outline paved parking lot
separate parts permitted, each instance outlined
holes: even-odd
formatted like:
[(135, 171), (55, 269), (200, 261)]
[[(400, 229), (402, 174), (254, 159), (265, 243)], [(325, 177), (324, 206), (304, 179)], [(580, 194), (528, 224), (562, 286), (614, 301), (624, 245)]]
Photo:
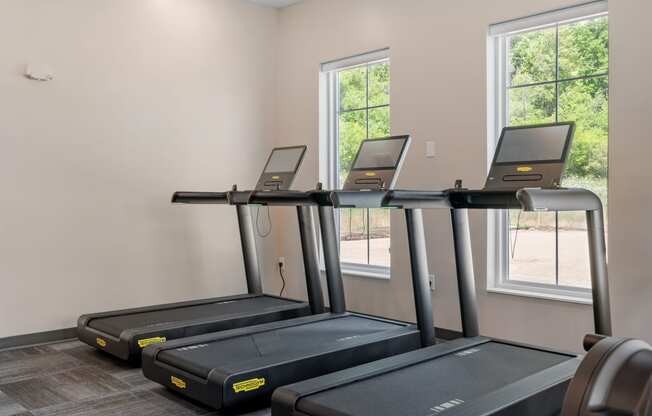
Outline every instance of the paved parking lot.
[[(514, 255), (510, 264), (511, 277), (520, 280), (543, 283), (555, 284), (555, 235), (554, 231), (520, 230), (517, 237)], [(590, 287), (588, 255), (588, 245), (585, 231), (577, 230), (565, 230), (560, 233), (560, 270), (559, 283), (567, 286)], [(367, 245), (366, 240), (341, 241), (342, 262), (367, 263)], [(389, 250), (390, 243), (389, 238), (371, 239), (370, 254), (373, 264), (389, 266), (390, 259)], [(515, 234), (513, 230), (512, 235), (512, 244)]]

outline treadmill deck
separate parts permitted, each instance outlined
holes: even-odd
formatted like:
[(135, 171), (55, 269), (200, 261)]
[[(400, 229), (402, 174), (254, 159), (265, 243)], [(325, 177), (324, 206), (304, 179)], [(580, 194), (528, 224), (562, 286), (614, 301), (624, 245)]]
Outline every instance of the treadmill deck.
[[(369, 378), (360, 377), (360, 381), (324, 389), (319, 392), (301, 397), (296, 404), (296, 409), (303, 414), (314, 416), (339, 415), (372, 416), (423, 416), (464, 414), (465, 406), (514, 383), (522, 383), (525, 378), (560, 364), (573, 360), (575, 356), (522, 347), (494, 341), (485, 343), (432, 359), (423, 361)], [(423, 352), (415, 351), (417, 355)]]
[(212, 369), (229, 367), (243, 370), (255, 365), (256, 360), (261, 358), (280, 361), (285, 359), (317, 353), (330, 349), (341, 343), (372, 335), (405, 327), (405, 325), (382, 320), (352, 315), (345, 316), (297, 325), (287, 326), (272, 330), (260, 332), (214, 341), (202, 342), (174, 349), (165, 349), (158, 354), (157, 360), (200, 377), (206, 378)]
[(248, 314), (262, 312), (268, 309), (286, 305), (300, 305), (299, 302), (268, 296), (252, 297), (207, 303), (198, 305), (175, 307), (171, 308), (164, 305), (159, 309), (143, 312), (122, 314), (106, 317), (92, 319), (89, 323), (89, 327), (116, 337), (120, 336), (123, 331), (131, 329), (153, 328), (173, 323), (193, 320), (208, 319), (214, 317), (224, 317), (231, 315)]

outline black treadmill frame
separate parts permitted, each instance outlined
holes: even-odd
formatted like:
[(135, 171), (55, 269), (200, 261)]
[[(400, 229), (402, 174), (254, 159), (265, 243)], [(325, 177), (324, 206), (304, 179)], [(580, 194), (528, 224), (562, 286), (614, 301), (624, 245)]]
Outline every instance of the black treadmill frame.
[(518, 208), (527, 211), (585, 211), (589, 244), (595, 329), (598, 334), (611, 335), (611, 323), (602, 204), (598, 197), (590, 191), (579, 189), (523, 189), (516, 191), (469, 190), (457, 188), (446, 191), (451, 209), (458, 275), (458, 287), (463, 328), (465, 338), (396, 356), (366, 365), (356, 367), (280, 388), (275, 391), (272, 401), (272, 416), (344, 416), (334, 408), (330, 408), (308, 413), (300, 410), (300, 400), (308, 396), (383, 374), (456, 353), (486, 342), (496, 342), (574, 357), (567, 361), (536, 373), (484, 396), (478, 400), (444, 410), (445, 416), (515, 416), (547, 416), (560, 413), (567, 387), (581, 361), (582, 356), (524, 344), (478, 337), (478, 314), (469, 230), (467, 216), (468, 209), (497, 209)]
[[(267, 192), (254, 192), (244, 199), (253, 204), (270, 205), (318, 206), (330, 307), (330, 313), (244, 328), (237, 330), (176, 341), (146, 348), (143, 353), (143, 372), (146, 377), (186, 396), (217, 409), (239, 410), (268, 404), (272, 393), (276, 387), (377, 360), (427, 346), (435, 343), (422, 213), (418, 206), (423, 204), (422, 197), (415, 197), (414, 193), (398, 193), (394, 191), (330, 191), (316, 190), (308, 192), (285, 191)], [(388, 207), (405, 209), (406, 215), (410, 257), (412, 263), (412, 277), (418, 321), (416, 326), (399, 321), (346, 311), (346, 306), (343, 286), (333, 208), (352, 207)], [(254, 369), (214, 368), (205, 379), (157, 359), (162, 351), (242, 336), (246, 336), (301, 324), (344, 318), (354, 316), (366, 319), (386, 321), (400, 326), (396, 329), (345, 341), (326, 351), (287, 358), (281, 361), (272, 360)], [(245, 394), (234, 393), (234, 384), (252, 380), (264, 380), (261, 385)], [(439, 205), (446, 202), (445, 194), (434, 196), (430, 193), (428, 203)]]
[[(231, 192), (175, 192), (171, 203), (232, 205), (236, 208), (248, 293), (239, 295), (188, 301), (82, 315), (78, 320), (77, 330), (79, 339), (89, 345), (135, 365), (140, 365), (142, 349), (138, 341), (152, 342), (173, 340), (205, 333), (228, 330), (235, 328), (295, 318), (312, 314), (324, 313), (323, 295), (319, 281), (319, 275), (314, 222), (310, 210), (301, 209), (297, 211), (309, 299), (308, 303), (278, 296), (263, 294), (253, 223), (250, 208), (242, 197), (250, 195), (251, 191), (241, 192), (234, 186)], [(259, 298), (268, 297), (285, 300), (288, 304), (251, 313), (238, 313), (170, 322), (154, 325), (124, 329), (118, 337), (91, 326), (93, 320), (156, 311)]]

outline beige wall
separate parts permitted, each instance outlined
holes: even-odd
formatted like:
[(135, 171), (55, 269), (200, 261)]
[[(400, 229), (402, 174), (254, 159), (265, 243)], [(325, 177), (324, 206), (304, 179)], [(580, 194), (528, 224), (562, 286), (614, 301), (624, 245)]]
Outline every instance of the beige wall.
[[(451, 186), (456, 178), (463, 178), (469, 187), (482, 185), (486, 170), (487, 101), (486, 48), (487, 29), (490, 24), (574, 4), (568, 0), (498, 0), (494, 1), (370, 0), (307, 0), (280, 13), (280, 47), (278, 59), (278, 142), (283, 144), (308, 143), (313, 150), (303, 168), (306, 175), (297, 185), (312, 187), (319, 176), (316, 149), (318, 145), (319, 63), (385, 47), (391, 47), (392, 77), (392, 132), (411, 133), (414, 141), (399, 182), (398, 187), (438, 189)], [(652, 63), (652, 50), (648, 44), (652, 31), (647, 21), (652, 12), (652, 4), (646, 0), (612, 0), (610, 5), (611, 45), (611, 126), (610, 269), (615, 329), (618, 335), (633, 335), (652, 340), (652, 333), (647, 322), (652, 310), (648, 299), (652, 293), (652, 271), (650, 212), (652, 197), (646, 189), (652, 178), (646, 167), (652, 154), (647, 123), (651, 109), (652, 87), (648, 71)], [(474, 213), (471, 218), (481, 313), (481, 325), (483, 334), (577, 350), (581, 334), (593, 330), (590, 306), (486, 293), (486, 223), (484, 214)], [(350, 309), (405, 319), (414, 319), (403, 218), (395, 212), (392, 223), (392, 277), (389, 282), (355, 277), (344, 278)], [(433, 297), (435, 322), (439, 327), (460, 329), (448, 212), (427, 212), (427, 232), (430, 265), (437, 277), (437, 290)], [(301, 263), (297, 261), (297, 242), (294, 237), (279, 235), (277, 253), (290, 260), (291, 294), (304, 297), (305, 286), (299, 278)], [(434, 159), (424, 158), (426, 140), (436, 140), (438, 156)], [(294, 220), (287, 214), (278, 220)]]
[[(318, 63), (388, 46), (392, 57), (392, 131), (412, 134), (414, 141), (399, 187), (448, 188), (457, 177), (470, 186), (481, 186), (485, 172), (486, 114), (486, 32), (488, 24), (572, 4), (571, 0), (434, 1), (430, 0), (309, 0), (281, 11), (253, 6), (242, 0), (4, 0), (0, 5), (0, 176), (3, 214), (0, 218), (0, 337), (73, 326), (79, 313), (240, 292), (245, 288), (234, 211), (226, 207), (170, 206), (169, 195), (177, 189), (222, 189), (233, 183), (252, 184), (272, 143), (311, 145), (297, 188), (311, 188), (318, 179)], [(652, 338), (646, 319), (650, 314), (652, 229), (648, 215), (652, 200), (645, 188), (651, 177), (645, 169), (652, 151), (647, 126), (652, 98), (650, 28), (651, 3), (646, 0), (612, 0), (610, 6), (611, 44), (611, 122), (610, 271), (616, 333)], [(591, 329), (590, 308), (586, 306), (485, 293), (485, 216), (475, 213), (472, 220), (484, 334), (574, 349), (578, 348), (578, 335)], [(414, 319), (402, 215), (393, 214), (393, 264), (391, 281), (346, 277), (347, 296), (351, 309), (406, 319)], [(459, 329), (448, 215), (444, 212), (428, 212), (427, 218), (430, 265), (437, 277), (435, 320), (438, 326)], [(274, 209), (274, 232), (263, 244), (264, 269), (272, 270), (276, 256), (286, 256), (291, 296), (306, 297), (294, 209)], [(51, 63), (56, 79), (48, 84), (29, 81), (21, 76), (25, 63)], [(436, 140), (438, 156), (433, 160), (423, 157), (426, 140)], [(265, 285), (274, 293), (281, 287), (276, 273), (269, 273)]]
[[(279, 12), (238, 0), (3, 0), (0, 4), (0, 201), (0, 337), (74, 326), (80, 313), (242, 292), (245, 287), (234, 210), (227, 207), (172, 206), (169, 201), (173, 190), (225, 189), (235, 182), (252, 185), (264, 160), (275, 121), (274, 107), (276, 43)], [(50, 63), (56, 72), (54, 82), (42, 83), (26, 80), (21, 74), (26, 63)]]

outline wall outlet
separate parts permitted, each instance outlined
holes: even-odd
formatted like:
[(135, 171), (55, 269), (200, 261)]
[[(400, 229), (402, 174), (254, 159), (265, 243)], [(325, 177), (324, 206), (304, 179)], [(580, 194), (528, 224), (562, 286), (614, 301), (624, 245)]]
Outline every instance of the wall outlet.
[(435, 290), (435, 275), (433, 274), (429, 274), (429, 282), (430, 290), (434, 292)]
[(279, 257), (277, 261), (277, 263), (279, 267), (280, 270), (283, 271), (285, 270), (285, 257)]

